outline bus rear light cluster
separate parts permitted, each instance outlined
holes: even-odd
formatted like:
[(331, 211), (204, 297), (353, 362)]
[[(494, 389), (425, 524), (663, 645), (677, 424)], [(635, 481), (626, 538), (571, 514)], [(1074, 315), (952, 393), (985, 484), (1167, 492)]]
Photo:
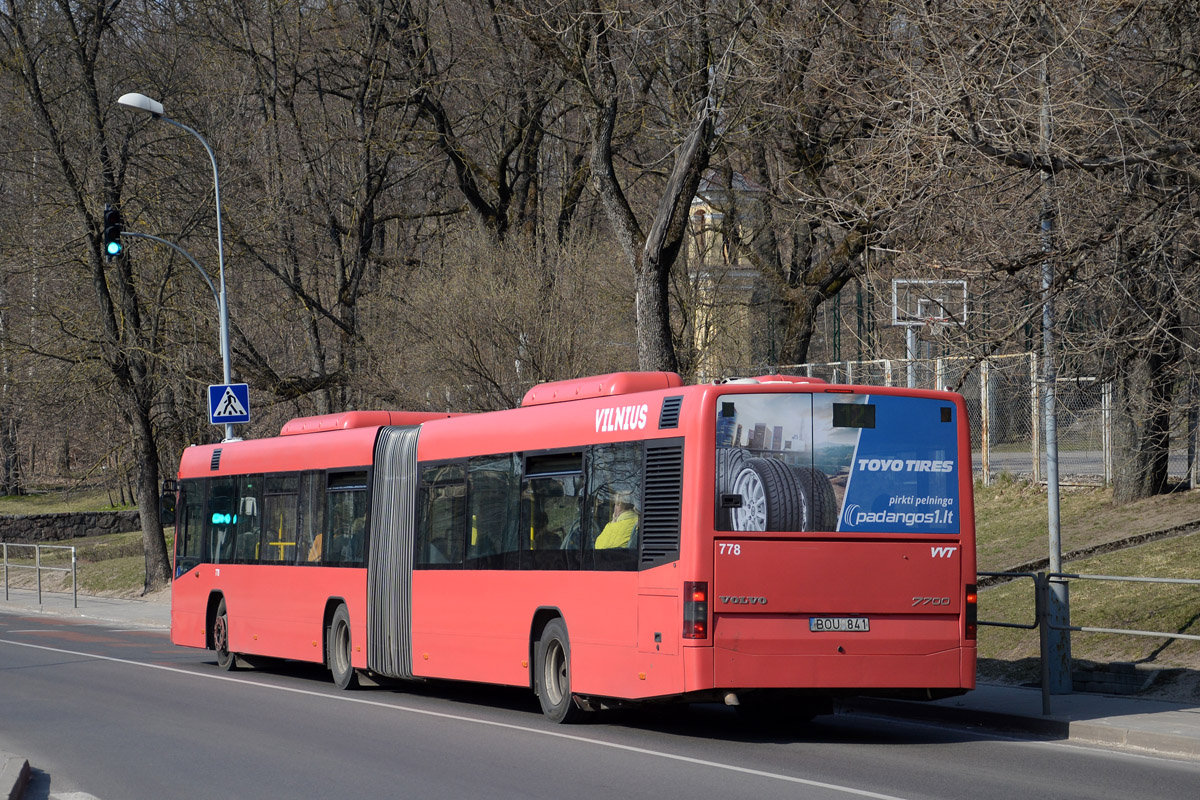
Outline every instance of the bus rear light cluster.
[(965, 639), (971, 641), (977, 640), (977, 589), (976, 585), (966, 585), (965, 623)]
[(708, 635), (707, 625), (708, 611), (708, 583), (701, 581), (686, 581), (684, 585), (684, 600), (683, 619), (684, 623), (683, 638), (688, 639), (705, 639)]

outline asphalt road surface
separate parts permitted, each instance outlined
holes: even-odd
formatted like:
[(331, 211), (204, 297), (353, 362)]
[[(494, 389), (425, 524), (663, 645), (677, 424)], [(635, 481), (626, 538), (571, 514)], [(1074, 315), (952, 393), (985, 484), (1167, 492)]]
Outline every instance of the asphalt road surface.
[(278, 661), (256, 669), (222, 673), (209, 652), (173, 647), (163, 631), (124, 630), (67, 619), (0, 614), (0, 748), (29, 758), (42, 796), (85, 792), (103, 800), (150, 798), (623, 798), (1004, 798), (1194, 798), (1200, 782), (1200, 764), (1047, 741), (1019, 740), (981, 732), (849, 714), (832, 715), (785, 731), (762, 730), (718, 706), (660, 707), (605, 712), (588, 725), (558, 726), (544, 721), (530, 692), (441, 682), (338, 692), (322, 669)]

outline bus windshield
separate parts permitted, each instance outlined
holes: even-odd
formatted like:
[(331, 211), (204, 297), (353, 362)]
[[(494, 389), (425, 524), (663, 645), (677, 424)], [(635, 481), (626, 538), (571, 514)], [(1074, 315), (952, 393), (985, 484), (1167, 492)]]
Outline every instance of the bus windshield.
[(916, 534), (959, 534), (959, 467), (957, 460), (958, 413), (950, 399), (888, 395), (764, 393), (725, 395), (718, 399), (716, 424), (716, 529), (735, 531), (829, 531)]

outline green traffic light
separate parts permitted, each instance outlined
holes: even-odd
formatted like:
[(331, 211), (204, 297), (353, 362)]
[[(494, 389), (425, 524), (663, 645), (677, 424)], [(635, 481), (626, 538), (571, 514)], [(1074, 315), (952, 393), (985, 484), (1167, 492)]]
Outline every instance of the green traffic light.
[(122, 244), (118, 241), (109, 241), (106, 246), (106, 251), (109, 256), (114, 256), (119, 255), (122, 249)]

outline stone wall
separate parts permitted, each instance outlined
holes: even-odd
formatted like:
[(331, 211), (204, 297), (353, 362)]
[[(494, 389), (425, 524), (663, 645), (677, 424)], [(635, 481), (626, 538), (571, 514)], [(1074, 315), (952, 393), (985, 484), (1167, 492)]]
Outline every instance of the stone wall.
[(28, 515), (0, 515), (0, 542), (19, 543), (44, 543), (84, 537), (135, 531), (140, 531), (141, 527), (138, 510), (107, 512), (80, 512)]

